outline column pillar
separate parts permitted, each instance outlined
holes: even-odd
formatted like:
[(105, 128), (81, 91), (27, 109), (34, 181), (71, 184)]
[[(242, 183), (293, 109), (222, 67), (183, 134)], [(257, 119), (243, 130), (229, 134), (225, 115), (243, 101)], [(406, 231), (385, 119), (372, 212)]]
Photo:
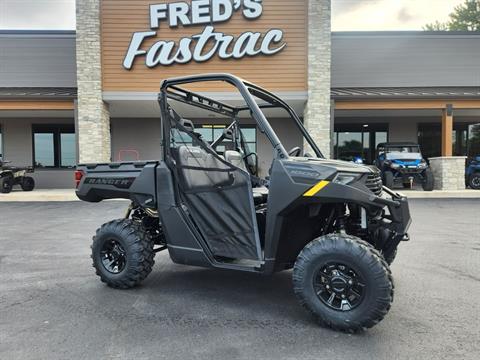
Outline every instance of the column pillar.
[(308, 0), (308, 78), (307, 82), (308, 88), (308, 98), (304, 114), (304, 121), (306, 128), (327, 159), (331, 157), (331, 123), (330, 116), (331, 60), (331, 0)]
[(100, 14), (101, 0), (76, 0), (76, 18), (77, 22), (76, 41), (76, 53), (77, 69), (78, 107), (77, 134), (79, 153), (79, 163), (94, 162), (107, 162), (111, 160), (110, 117), (108, 105), (103, 101), (102, 94), (101, 44), (101, 23)]
[(445, 157), (452, 156), (452, 147), (453, 125), (453, 109), (451, 104), (447, 104), (446, 108), (442, 112), (442, 156)]
[(465, 189), (465, 156), (452, 156), (453, 114), (453, 110), (452, 105), (448, 104), (442, 112), (442, 131), (441, 138), (442, 142), (441, 157), (430, 158), (430, 166), (434, 176), (435, 188), (437, 190), (460, 190)]

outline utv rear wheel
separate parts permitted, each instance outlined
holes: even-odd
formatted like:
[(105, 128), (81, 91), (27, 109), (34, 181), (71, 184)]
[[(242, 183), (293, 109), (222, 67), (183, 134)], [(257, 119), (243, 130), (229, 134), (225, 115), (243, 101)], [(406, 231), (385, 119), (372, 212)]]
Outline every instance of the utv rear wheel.
[(140, 224), (128, 219), (115, 220), (105, 224), (100, 227), (93, 238), (92, 251), (93, 266), (96, 270), (96, 274), (100, 277), (101, 281), (114, 288), (126, 289), (134, 287), (146, 278), (151, 271), (154, 263), (154, 259), (153, 242), (149, 235), (145, 232)]
[(433, 172), (430, 170), (432, 169), (427, 168), (424, 172), (423, 176), (422, 187), (424, 191), (433, 191), (434, 187), (434, 179)]
[(35, 182), (33, 178), (31, 177), (23, 177), (21, 184), (20, 184), (23, 191), (31, 191), (33, 190), (35, 186)]
[(394, 176), (392, 172), (390, 171), (385, 171), (383, 177), (383, 184), (388, 188), (393, 188), (394, 182)]
[(12, 190), (13, 185), (13, 181), (11, 177), (7, 176), (8, 177), (0, 177), (0, 193), (10, 193)]
[(472, 189), (479, 190), (480, 188), (480, 173), (476, 173), (472, 175), (471, 175), (469, 179), (469, 185)]
[(309, 243), (302, 251), (298, 257), (294, 266), (293, 277), (294, 291), (301, 304), (317, 318), (320, 325), (347, 332), (354, 332), (374, 326), (388, 313), (393, 299), (393, 282), (389, 267), (379, 252), (361, 239), (349, 235), (331, 234), (316, 239)]

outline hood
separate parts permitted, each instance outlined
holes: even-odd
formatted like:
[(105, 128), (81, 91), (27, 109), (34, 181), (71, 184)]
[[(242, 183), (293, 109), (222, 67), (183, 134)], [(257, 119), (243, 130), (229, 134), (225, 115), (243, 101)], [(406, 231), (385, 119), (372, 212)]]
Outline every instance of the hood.
[(367, 173), (371, 173), (376, 172), (376, 167), (362, 164), (356, 164), (356, 163), (339, 160), (333, 160), (317, 158), (312, 158), (296, 157), (298, 158), (293, 158), (289, 159), (296, 162), (300, 162), (305, 164), (320, 165), (334, 169), (337, 171), (342, 172)]
[(423, 156), (419, 153), (407, 152), (391, 152), (386, 154), (386, 159), (389, 160), (410, 160), (412, 161), (417, 160), (421, 160)]

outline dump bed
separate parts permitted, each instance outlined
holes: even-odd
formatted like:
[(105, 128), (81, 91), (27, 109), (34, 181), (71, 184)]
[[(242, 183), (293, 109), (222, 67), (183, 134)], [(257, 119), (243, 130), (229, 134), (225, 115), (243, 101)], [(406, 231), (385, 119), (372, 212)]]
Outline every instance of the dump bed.
[(147, 207), (155, 207), (156, 203), (156, 168), (160, 165), (160, 161), (139, 161), (135, 162), (100, 163), (96, 164), (82, 164), (77, 166), (76, 176), (77, 186), (76, 194), (81, 200), (91, 202), (98, 202), (105, 199), (129, 199), (140, 205)]

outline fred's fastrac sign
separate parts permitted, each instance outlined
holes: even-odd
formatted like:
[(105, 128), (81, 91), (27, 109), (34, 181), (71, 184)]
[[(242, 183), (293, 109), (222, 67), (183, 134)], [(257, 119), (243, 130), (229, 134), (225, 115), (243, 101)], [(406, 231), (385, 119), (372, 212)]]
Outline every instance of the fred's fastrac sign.
[[(261, 17), (264, 9), (262, 0), (194, 0), (189, 3), (185, 2), (176, 2), (153, 4), (149, 6), (149, 18), (150, 30), (134, 32), (123, 61), (123, 67), (128, 70), (132, 69), (136, 59), (143, 58), (146, 66), (150, 68), (175, 64), (185, 64), (192, 61), (200, 63), (205, 62), (216, 56), (222, 59), (240, 59), (247, 56), (252, 57), (260, 55), (274, 55), (282, 51), (287, 45), (284, 39), (284, 30), (273, 28), (263, 32), (246, 29), (241, 35), (237, 36), (215, 30), (215, 24), (226, 23), (235, 16), (241, 16), (250, 21), (255, 21)], [(178, 41), (165, 39), (162, 35), (162, 29), (168, 28), (172, 31), (181, 27), (187, 28), (194, 25), (204, 25), (203, 31), (195, 33), (190, 36), (180, 38)], [(151, 39), (161, 39), (151, 44)]]

